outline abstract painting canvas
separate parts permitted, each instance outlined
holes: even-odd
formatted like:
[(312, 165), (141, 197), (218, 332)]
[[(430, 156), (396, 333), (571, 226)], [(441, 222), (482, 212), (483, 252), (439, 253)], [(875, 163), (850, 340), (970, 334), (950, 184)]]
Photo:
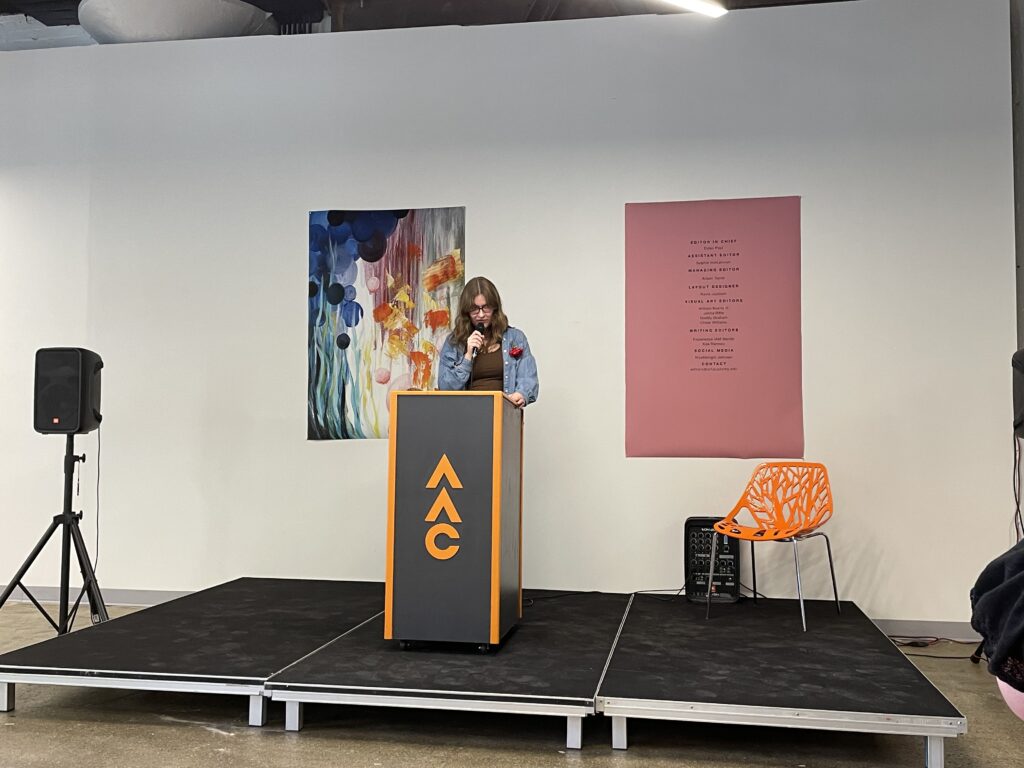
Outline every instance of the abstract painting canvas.
[(465, 279), (464, 261), (465, 211), (463, 207), (398, 210), (322, 210), (309, 214), (308, 440), (388, 437), (388, 395), (392, 390), (435, 389), (440, 348), (451, 329)]

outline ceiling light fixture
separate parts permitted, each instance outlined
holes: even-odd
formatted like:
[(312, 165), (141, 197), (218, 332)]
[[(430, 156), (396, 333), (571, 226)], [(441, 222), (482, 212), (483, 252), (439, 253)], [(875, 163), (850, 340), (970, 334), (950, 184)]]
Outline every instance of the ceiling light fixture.
[(719, 3), (712, 0), (666, 0), (670, 3), (686, 10), (698, 13), (715, 18), (722, 16), (729, 11)]

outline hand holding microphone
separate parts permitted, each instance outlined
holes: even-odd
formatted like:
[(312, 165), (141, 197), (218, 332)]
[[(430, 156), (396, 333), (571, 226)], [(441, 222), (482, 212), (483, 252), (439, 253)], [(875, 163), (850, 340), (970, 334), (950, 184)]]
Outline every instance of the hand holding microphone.
[(467, 339), (467, 356), (470, 360), (474, 360), (480, 349), (483, 345), (485, 340), (484, 335), (485, 327), (483, 323), (476, 323), (475, 330)]

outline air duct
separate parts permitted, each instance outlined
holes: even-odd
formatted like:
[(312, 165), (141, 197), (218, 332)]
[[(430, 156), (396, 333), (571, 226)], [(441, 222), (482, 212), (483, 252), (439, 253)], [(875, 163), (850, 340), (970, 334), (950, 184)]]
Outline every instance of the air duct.
[(79, 6), (80, 25), (99, 43), (126, 43), (228, 37), (277, 33), (276, 23), (268, 13), (242, 0), (82, 0)]

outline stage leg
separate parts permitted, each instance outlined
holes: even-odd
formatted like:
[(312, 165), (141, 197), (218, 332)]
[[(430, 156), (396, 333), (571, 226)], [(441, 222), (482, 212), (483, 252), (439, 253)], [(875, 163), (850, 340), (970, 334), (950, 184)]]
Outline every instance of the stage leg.
[(582, 716), (569, 716), (567, 719), (567, 728), (566, 749), (581, 749), (582, 745)]
[(0, 683), (0, 712), (9, 712), (15, 709), (15, 683)]
[(926, 768), (943, 768), (944, 764), (944, 737), (934, 736), (929, 736), (925, 738), (925, 764)]
[(612, 716), (612, 743), (613, 749), (627, 749), (627, 718), (624, 716)]
[(303, 703), (295, 701), (285, 701), (285, 730), (295, 732), (301, 730), (303, 726)]
[(267, 724), (268, 699), (261, 694), (257, 694), (249, 697), (249, 725), (255, 727), (261, 727)]

